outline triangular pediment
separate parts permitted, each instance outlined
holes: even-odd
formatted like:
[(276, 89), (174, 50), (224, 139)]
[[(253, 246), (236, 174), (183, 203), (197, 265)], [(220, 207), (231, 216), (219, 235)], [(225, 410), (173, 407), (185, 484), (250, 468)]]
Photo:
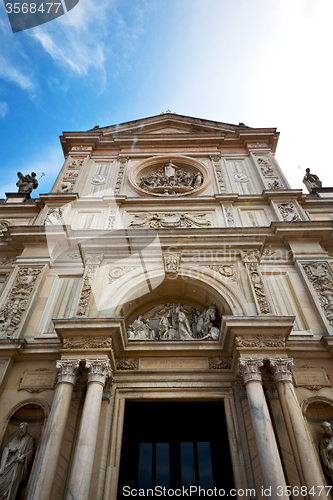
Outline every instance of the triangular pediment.
[(221, 133), (235, 133), (240, 126), (207, 120), (169, 113), (164, 114), (124, 123), (99, 129), (104, 136), (111, 135), (126, 135), (134, 133), (138, 135), (153, 134), (197, 134), (208, 133), (212, 134)]

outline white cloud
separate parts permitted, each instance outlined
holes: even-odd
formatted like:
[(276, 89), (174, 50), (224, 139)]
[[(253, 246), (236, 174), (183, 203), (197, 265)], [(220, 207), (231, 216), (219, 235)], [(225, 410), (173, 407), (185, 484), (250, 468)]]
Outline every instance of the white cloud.
[(9, 58), (4, 58), (6, 57), (0, 55), (0, 77), (7, 81), (14, 83), (20, 87), (24, 90), (31, 92), (35, 90), (35, 85), (30, 76), (26, 74), (26, 72), (22, 69), (20, 69), (15, 65), (10, 62)]
[(6, 102), (1, 102), (0, 100), (0, 117), (3, 118), (5, 117), (8, 111), (8, 106)]

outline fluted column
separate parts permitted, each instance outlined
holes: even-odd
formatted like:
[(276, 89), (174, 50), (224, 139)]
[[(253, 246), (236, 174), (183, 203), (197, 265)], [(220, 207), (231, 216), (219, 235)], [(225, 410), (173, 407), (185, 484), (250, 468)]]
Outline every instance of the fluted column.
[(293, 360), (289, 358), (280, 359), (269, 358), (269, 362), (278, 393), (280, 402), (282, 409), (286, 426), (290, 440), (302, 485), (306, 486), (308, 492), (313, 487), (314, 495), (312, 498), (327, 498), (325, 490), (319, 495), (321, 489), (317, 487), (326, 484), (319, 461), (319, 457), (314, 448), (307, 428), (301, 410), (294, 388), (292, 380), (292, 374), (290, 368), (293, 364)]
[(88, 385), (81, 420), (75, 452), (73, 462), (73, 466), (70, 477), (66, 500), (84, 500), (88, 499), (92, 471), (96, 444), (103, 389), (107, 378), (111, 377), (112, 373), (109, 360), (86, 360), (86, 366), (89, 370), (88, 377)]
[(261, 374), (260, 369), (263, 365), (263, 359), (254, 359), (239, 359), (239, 371), (243, 378), (246, 388), (254, 433), (264, 485), (265, 490), (270, 493), (265, 497), (278, 500), (290, 498), (285, 493), (285, 488), (286, 484), (272, 424), (263, 390)]
[(53, 483), (55, 477), (59, 454), (70, 406), (72, 394), (80, 361), (78, 360), (59, 360), (56, 364), (57, 369), (59, 369), (58, 378), (58, 383), (49, 417), (42, 440), (29, 492), (28, 500), (44, 500), (50, 498)]

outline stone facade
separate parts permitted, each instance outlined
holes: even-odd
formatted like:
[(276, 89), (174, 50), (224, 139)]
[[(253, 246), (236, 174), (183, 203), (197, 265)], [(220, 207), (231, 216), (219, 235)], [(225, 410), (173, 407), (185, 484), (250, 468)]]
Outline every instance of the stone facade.
[(229, 448), (233, 485), (237, 491), (251, 490), (250, 498), (272, 498), (288, 498), (287, 484), (293, 492), (314, 488), (316, 498), (327, 498), (319, 486), (328, 486), (331, 480), (319, 449), (330, 441), (328, 425), (323, 432), (322, 421), (333, 422), (333, 240), (332, 235), (333, 189), (307, 195), (290, 187), (274, 156), (279, 135), (276, 129), (244, 127), (167, 113), (140, 120), (61, 136), (65, 162), (50, 193), (28, 201), (9, 196), (0, 206), (0, 418), (1, 454), (19, 432), (19, 424), (26, 421), (36, 449), (17, 497), (32, 500), (117, 500), (118, 483), (123, 476), (122, 445), (130, 403), (205, 403), (223, 400), (225, 416), (204, 414), (205, 422), (197, 422), (199, 427), (224, 428), (227, 436), (222, 453)]

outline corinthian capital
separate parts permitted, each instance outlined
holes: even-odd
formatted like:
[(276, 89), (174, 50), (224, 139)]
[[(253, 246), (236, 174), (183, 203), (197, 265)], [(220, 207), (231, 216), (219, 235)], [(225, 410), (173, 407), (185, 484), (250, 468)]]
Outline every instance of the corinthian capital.
[(74, 386), (76, 377), (79, 368), (80, 360), (58, 360), (56, 363), (56, 368), (61, 371), (59, 371), (58, 376), (58, 383), (65, 382), (72, 383)]
[(293, 366), (293, 360), (290, 358), (269, 358), (269, 362), (273, 377), (275, 383), (282, 381), (283, 382), (292, 382), (292, 373), (289, 367)]
[(239, 359), (238, 364), (238, 371), (241, 375), (245, 384), (250, 381), (262, 381), (260, 369), (263, 365), (263, 359), (256, 359), (251, 358), (247, 359)]
[(107, 358), (106, 360), (87, 360), (85, 367), (89, 369), (88, 378), (88, 383), (93, 382), (101, 383), (104, 387), (106, 380), (112, 376), (112, 370), (110, 366), (110, 362)]

